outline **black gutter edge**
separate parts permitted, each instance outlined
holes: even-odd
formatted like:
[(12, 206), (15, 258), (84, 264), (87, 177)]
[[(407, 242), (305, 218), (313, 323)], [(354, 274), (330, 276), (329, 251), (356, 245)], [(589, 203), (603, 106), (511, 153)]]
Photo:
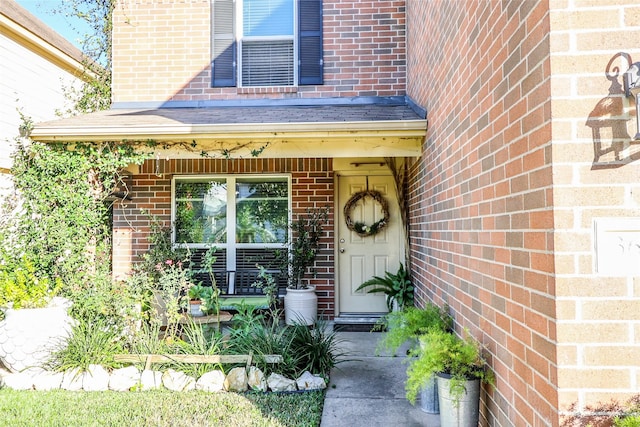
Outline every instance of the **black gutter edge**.
[(426, 119), (427, 115), (427, 109), (423, 107), (415, 102), (412, 98), (407, 95), (408, 96), (405, 96), (406, 103), (420, 118), (425, 119)]
[(151, 109), (174, 108), (196, 108), (219, 107), (261, 107), (272, 106), (276, 107), (291, 106), (311, 107), (314, 106), (353, 106), (372, 105), (403, 106), (407, 106), (407, 97), (403, 96), (373, 97), (356, 97), (314, 98), (276, 99), (255, 99), (221, 100), (182, 101), (146, 102), (117, 102), (112, 104), (111, 109)]

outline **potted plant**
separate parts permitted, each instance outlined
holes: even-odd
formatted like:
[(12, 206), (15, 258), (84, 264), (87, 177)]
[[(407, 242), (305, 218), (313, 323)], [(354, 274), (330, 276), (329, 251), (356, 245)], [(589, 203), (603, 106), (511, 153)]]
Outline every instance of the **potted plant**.
[(178, 325), (183, 316), (183, 312), (186, 307), (188, 298), (187, 294), (193, 285), (191, 270), (181, 261), (176, 262), (171, 259), (168, 259), (163, 262), (159, 263), (155, 267), (158, 273), (157, 279), (151, 279), (152, 295), (151, 308), (160, 326), (166, 328), (166, 335), (175, 335), (178, 331)]
[(420, 345), (412, 351), (412, 355), (416, 356), (410, 363), (407, 373), (406, 393), (409, 400), (414, 403), (420, 389), (432, 376), (436, 375), (438, 387), (440, 418), (441, 425), (472, 426), (477, 426), (479, 418), (479, 396), (481, 383), (493, 385), (495, 380), (492, 372), (488, 370), (487, 363), (483, 356), (479, 343), (465, 332), (465, 338), (461, 338), (454, 334), (443, 330), (432, 329), (419, 337)]
[(204, 286), (200, 284), (197, 284), (188, 289), (189, 305), (189, 312), (191, 316), (198, 317), (202, 316), (206, 313), (202, 310), (203, 301), (207, 301), (213, 292), (211, 287)]
[(367, 293), (384, 293), (386, 297), (387, 306), (390, 312), (395, 309), (400, 310), (413, 305), (414, 288), (409, 277), (409, 273), (405, 268), (401, 262), (399, 268), (395, 274), (387, 271), (383, 277), (375, 276), (361, 284), (355, 291), (367, 289)]
[(381, 339), (378, 344), (378, 351), (386, 351), (390, 353), (395, 353), (407, 340), (413, 340), (408, 352), (415, 348), (418, 344), (418, 337), (432, 329), (441, 330), (451, 332), (453, 329), (453, 319), (449, 313), (448, 306), (440, 307), (432, 303), (427, 303), (424, 308), (408, 307), (401, 311), (393, 311), (386, 315), (380, 327), (385, 328), (387, 332)]
[(62, 284), (57, 280), (53, 285), (48, 278), (40, 276), (35, 263), (26, 256), (15, 259), (2, 250), (0, 264), (0, 309), (5, 317), (0, 322), (0, 362), (13, 373), (32, 366), (40, 366), (48, 361), (52, 353), (65, 343), (71, 332), (73, 321), (67, 312), (71, 305), (70, 301), (55, 296)]
[[(383, 350), (393, 354), (407, 341), (412, 341), (407, 354), (415, 353), (419, 344), (418, 337), (432, 329), (449, 332), (453, 331), (453, 319), (449, 313), (448, 306), (440, 307), (432, 303), (428, 303), (424, 308), (408, 307), (401, 311), (394, 311), (385, 316), (384, 321), (381, 326), (387, 330), (378, 344), (378, 352)], [(420, 408), (425, 412), (435, 414), (439, 413), (437, 385), (436, 379), (433, 375), (419, 390), (420, 398)]]
[(285, 322), (289, 325), (300, 322), (310, 325), (314, 324), (317, 316), (317, 297), (314, 287), (303, 280), (306, 275), (313, 270), (314, 263), (320, 248), (320, 243), (323, 233), (323, 228), (328, 220), (328, 207), (317, 209), (307, 209), (306, 214), (297, 216), (290, 226), (289, 238), (290, 242), (284, 270), (288, 273), (288, 285), (285, 297)]

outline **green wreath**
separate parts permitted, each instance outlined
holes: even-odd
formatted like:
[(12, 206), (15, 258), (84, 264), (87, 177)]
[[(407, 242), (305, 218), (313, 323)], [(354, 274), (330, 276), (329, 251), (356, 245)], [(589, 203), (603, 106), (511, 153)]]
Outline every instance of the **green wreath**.
[[(386, 200), (380, 192), (371, 190), (358, 192), (352, 195), (345, 205), (343, 210), (347, 227), (361, 237), (372, 236), (377, 234), (387, 226), (390, 217), (388, 209), (388, 204)], [(351, 217), (351, 212), (358, 203), (365, 198), (370, 198), (381, 206), (383, 218), (370, 225), (360, 222), (354, 222)]]

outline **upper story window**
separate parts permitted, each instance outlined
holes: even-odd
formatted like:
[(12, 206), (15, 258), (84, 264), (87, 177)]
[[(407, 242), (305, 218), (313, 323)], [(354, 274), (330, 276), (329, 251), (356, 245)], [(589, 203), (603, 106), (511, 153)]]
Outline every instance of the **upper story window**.
[(322, 0), (212, 0), (212, 83), (213, 87), (246, 86), (289, 86), (311, 84), (322, 84)]

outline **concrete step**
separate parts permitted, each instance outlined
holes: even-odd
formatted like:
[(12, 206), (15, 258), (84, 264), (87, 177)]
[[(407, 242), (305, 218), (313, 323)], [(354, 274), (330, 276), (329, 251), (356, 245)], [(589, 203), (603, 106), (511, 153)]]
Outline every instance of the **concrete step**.
[(342, 314), (333, 320), (334, 331), (345, 332), (359, 332), (382, 331), (379, 325), (383, 314)]

